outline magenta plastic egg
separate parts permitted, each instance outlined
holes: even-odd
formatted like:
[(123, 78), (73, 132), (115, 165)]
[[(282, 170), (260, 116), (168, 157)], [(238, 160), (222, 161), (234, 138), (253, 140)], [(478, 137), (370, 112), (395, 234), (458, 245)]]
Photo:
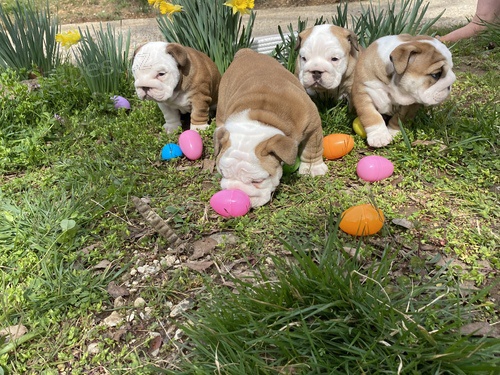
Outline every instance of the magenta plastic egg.
[(198, 132), (193, 130), (186, 130), (180, 134), (179, 139), (179, 145), (183, 153), (188, 159), (193, 160), (199, 159), (201, 157), (203, 150), (203, 144), (202, 139)]
[(392, 175), (394, 170), (394, 166), (392, 162), (381, 156), (374, 155), (370, 156), (367, 156), (363, 158), (358, 162), (357, 167), (357, 173), (360, 178), (366, 181), (371, 182), (378, 181), (386, 178)]
[(131, 108), (130, 104), (128, 100), (121, 96), (113, 96), (112, 98), (114, 102), (114, 107), (117, 109), (122, 108), (129, 109)]
[(236, 217), (245, 215), (249, 211), (251, 206), (250, 199), (248, 195), (242, 191), (237, 189), (229, 189), (225, 190), (222, 190), (214, 194), (210, 200), (210, 205), (216, 212), (222, 216), (227, 217)]

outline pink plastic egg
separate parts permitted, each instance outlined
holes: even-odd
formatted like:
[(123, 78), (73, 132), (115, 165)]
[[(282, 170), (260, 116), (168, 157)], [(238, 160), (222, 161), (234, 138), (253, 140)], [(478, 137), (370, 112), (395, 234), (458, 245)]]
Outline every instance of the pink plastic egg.
[(358, 162), (356, 171), (359, 177), (364, 180), (370, 182), (378, 181), (386, 178), (392, 175), (394, 170), (394, 166), (391, 161), (381, 156), (373, 155), (371, 156), (367, 156), (363, 158)]
[(186, 130), (180, 134), (179, 139), (179, 145), (183, 153), (188, 159), (193, 160), (199, 159), (201, 157), (203, 150), (203, 144), (202, 139), (198, 132), (193, 130)]
[(248, 195), (242, 191), (237, 189), (229, 189), (225, 190), (222, 190), (214, 194), (210, 200), (210, 205), (216, 212), (222, 216), (227, 217), (236, 217), (245, 215), (249, 211), (251, 206), (250, 199)]

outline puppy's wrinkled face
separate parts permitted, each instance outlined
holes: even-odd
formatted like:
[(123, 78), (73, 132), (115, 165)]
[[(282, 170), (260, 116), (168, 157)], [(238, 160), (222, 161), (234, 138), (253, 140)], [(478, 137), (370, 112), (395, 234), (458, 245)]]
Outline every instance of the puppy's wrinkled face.
[(399, 81), (398, 85), (401, 90), (409, 94), (418, 103), (425, 105), (435, 105), (440, 103), (446, 99), (450, 94), (452, 85), (457, 78), (452, 70), (453, 66), (451, 53), (445, 45), (435, 39), (418, 42), (402, 44), (391, 53), (391, 60), (397, 74), (395, 79)]
[(245, 115), (240, 114), (229, 118), (223, 128), (218, 128), (215, 135), (216, 151), (216, 163), (218, 172), (222, 175), (221, 184), (221, 189), (240, 189), (250, 197), (251, 207), (259, 207), (270, 201), (273, 193), (280, 182), (282, 175), (282, 165), (280, 160), (273, 154), (257, 157), (256, 151), (261, 143), (275, 135), (284, 133), (275, 128), (259, 124), (258, 122), (249, 120)]
[(135, 81), (134, 84), (138, 97), (143, 100), (147, 99), (159, 102), (167, 101), (172, 95), (179, 82), (181, 75), (176, 62), (172, 55), (166, 52), (167, 46), (167, 42), (150, 42), (139, 48), (134, 57), (132, 69)]
[(310, 95), (316, 92), (323, 92), (336, 89), (340, 85), (342, 78), (348, 68), (350, 46), (347, 38), (340, 38), (333, 34), (331, 25), (320, 25), (312, 28), (311, 32), (302, 44), (299, 53), (297, 65), (299, 70), (298, 73), (298, 78)]

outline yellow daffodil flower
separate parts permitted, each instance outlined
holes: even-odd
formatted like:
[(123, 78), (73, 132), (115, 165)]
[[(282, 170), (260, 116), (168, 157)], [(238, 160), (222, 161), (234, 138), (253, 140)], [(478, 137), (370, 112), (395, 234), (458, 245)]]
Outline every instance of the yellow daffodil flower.
[(161, 1), (162, 0), (148, 0), (148, 3), (154, 7), (158, 7)]
[(61, 43), (62, 46), (66, 48), (70, 48), (72, 45), (76, 44), (81, 40), (81, 36), (78, 30), (71, 30), (64, 33), (62, 33), (56, 34), (55, 38), (56, 42)]
[(242, 14), (246, 14), (250, 13), (250, 10), (254, 8), (254, 0), (230, 0), (223, 4), (230, 7), (232, 7), (233, 13), (235, 15), (238, 11)]
[(159, 7), (160, 13), (162, 14), (166, 14), (170, 17), (171, 17), (173, 13), (180, 12), (182, 11), (182, 6), (173, 4), (165, 1), (161, 1)]

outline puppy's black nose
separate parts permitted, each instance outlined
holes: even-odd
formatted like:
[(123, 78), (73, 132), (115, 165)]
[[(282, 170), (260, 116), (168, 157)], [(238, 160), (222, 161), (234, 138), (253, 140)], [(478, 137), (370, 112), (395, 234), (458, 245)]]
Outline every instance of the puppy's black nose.
[(314, 80), (317, 81), (321, 79), (321, 76), (323, 72), (319, 71), (313, 71), (311, 72)]
[(146, 94), (150, 88), (151, 87), (141, 87), (142, 91), (143, 90)]

